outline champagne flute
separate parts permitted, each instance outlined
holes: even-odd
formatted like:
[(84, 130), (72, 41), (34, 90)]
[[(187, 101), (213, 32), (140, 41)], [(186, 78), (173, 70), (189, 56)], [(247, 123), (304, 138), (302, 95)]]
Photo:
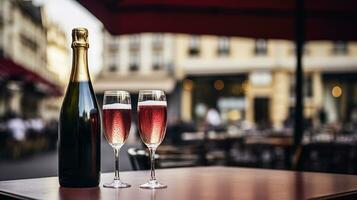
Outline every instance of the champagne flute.
[(142, 90), (139, 92), (138, 107), (138, 124), (141, 138), (143, 142), (148, 148), (150, 153), (151, 167), (151, 179), (146, 183), (139, 186), (142, 188), (151, 189), (166, 188), (167, 186), (158, 182), (155, 176), (155, 152), (158, 146), (160, 145), (164, 138), (166, 130), (167, 114), (167, 106), (166, 97), (163, 91), (157, 90)]
[(115, 175), (114, 180), (110, 183), (104, 184), (103, 187), (114, 188), (125, 188), (130, 187), (130, 185), (121, 181), (119, 175), (119, 155), (120, 149), (126, 140), (128, 136), (130, 130), (131, 122), (131, 105), (130, 94), (125, 91), (104, 91), (103, 109), (104, 133), (106, 138), (108, 142), (114, 150), (115, 162)]

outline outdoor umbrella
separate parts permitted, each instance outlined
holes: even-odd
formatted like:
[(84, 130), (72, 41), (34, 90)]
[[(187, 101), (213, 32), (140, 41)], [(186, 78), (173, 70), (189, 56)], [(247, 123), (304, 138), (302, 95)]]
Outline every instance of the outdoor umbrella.
[(351, 0), (340, 1), (336, 0), (296, 0), (180, 0), (76, 0), (85, 7), (99, 19), (110, 33), (115, 35), (145, 32), (166, 32), (196, 34), (208, 34), (262, 38), (290, 39), (294, 39), (294, 26), (297, 6), (297, 2), (304, 4), (303, 8), (305, 15), (305, 29), (306, 40), (357, 40), (357, 28), (356, 24), (357, 14), (357, 1)]

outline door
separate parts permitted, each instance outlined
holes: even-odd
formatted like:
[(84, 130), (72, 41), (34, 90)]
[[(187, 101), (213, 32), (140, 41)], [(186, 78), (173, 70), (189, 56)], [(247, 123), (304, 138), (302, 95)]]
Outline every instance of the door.
[(270, 125), (270, 118), (269, 105), (270, 101), (269, 98), (265, 97), (256, 97), (258, 98), (254, 98), (254, 122), (255, 122), (257, 127), (260, 128), (268, 128)]

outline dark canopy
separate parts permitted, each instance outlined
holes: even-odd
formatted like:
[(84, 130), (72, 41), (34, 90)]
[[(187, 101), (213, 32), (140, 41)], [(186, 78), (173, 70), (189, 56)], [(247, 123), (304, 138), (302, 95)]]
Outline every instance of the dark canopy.
[[(186, 0), (76, 0), (96, 16), (104, 25), (107, 30), (114, 35), (147, 32), (165, 32), (199, 34), (207, 34), (261, 38), (294, 39), (294, 14), (296, 5), (295, 0)], [(353, 0), (306, 0), (304, 9), (305, 11), (305, 40), (321, 40), (325, 39), (334, 40), (357, 40), (357, 1)]]
[(19, 64), (18, 64), (14, 62), (10, 59), (4, 58), (0, 58), (0, 81), (3, 80), (23, 80), (30, 83), (40, 83), (45, 86), (46, 92), (55, 96), (59, 96), (62, 95), (62, 91), (61, 87), (51, 82), (44, 77), (32, 71), (27, 69)]

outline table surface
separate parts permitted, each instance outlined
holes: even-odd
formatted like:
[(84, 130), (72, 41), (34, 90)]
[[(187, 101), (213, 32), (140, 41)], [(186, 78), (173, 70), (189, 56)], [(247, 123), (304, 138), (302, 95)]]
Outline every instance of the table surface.
[(145, 171), (121, 172), (121, 179), (133, 185), (131, 188), (119, 189), (102, 188), (102, 183), (110, 181), (113, 178), (113, 174), (109, 173), (102, 174), (101, 186), (94, 188), (84, 188), (80, 189), (66, 188), (59, 187), (57, 177), (4, 181), (0, 182), (0, 200), (2, 195), (9, 195), (16, 198), (29, 199), (109, 199), (161, 200), (166, 199), (174, 200), (179, 199), (203, 199), (207, 200), (220, 199), (241, 199), (245, 200), (254, 199), (301, 199), (335, 197), (342, 195), (357, 195), (357, 176), (351, 175), (344, 175), (321, 173), (300, 172), (243, 168), (217, 167), (195, 167), (191, 168), (182, 168), (157, 170), (157, 176), (160, 181), (168, 185), (168, 188), (164, 189), (149, 190), (139, 188), (139, 185), (148, 180), (149, 172)]

